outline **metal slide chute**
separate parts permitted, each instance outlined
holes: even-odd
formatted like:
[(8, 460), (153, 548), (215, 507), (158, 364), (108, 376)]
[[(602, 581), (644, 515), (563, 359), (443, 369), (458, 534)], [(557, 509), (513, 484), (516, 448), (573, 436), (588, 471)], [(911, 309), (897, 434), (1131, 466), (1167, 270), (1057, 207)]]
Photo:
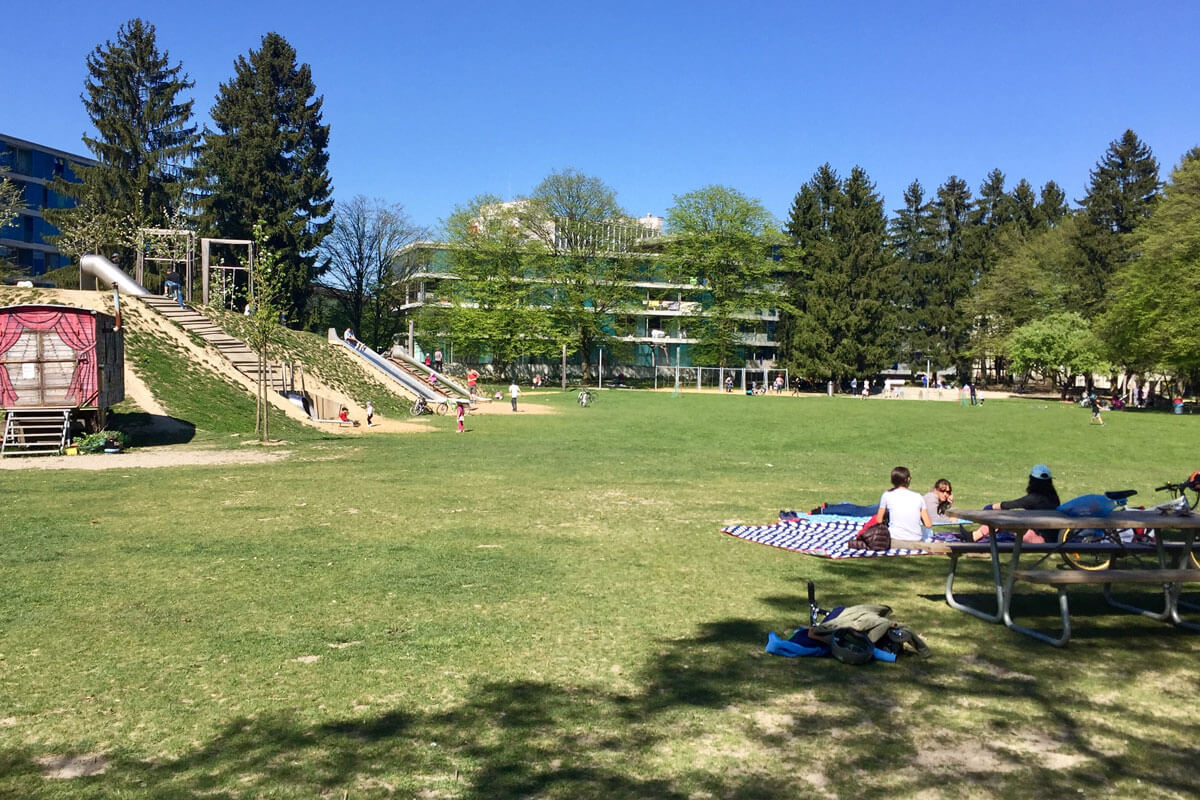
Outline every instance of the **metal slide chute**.
[(430, 402), (444, 402), (446, 398), (423, 381), (388, 360), (375, 351), (360, 342), (339, 337), (331, 329), (329, 337), (331, 341), (339, 343), (365, 360), (400, 384), (409, 392)]
[(95, 290), (97, 279), (128, 294), (139, 296), (147, 296), (151, 293), (135, 281), (126, 273), (102, 255), (90, 254), (80, 257), (80, 289)]
[[(422, 371), (427, 375), (435, 371), (422, 362), (414, 358), (399, 347), (393, 347), (389, 354), (388, 358), (402, 367), (408, 367), (415, 371)], [(439, 371), (437, 375), (439, 384), (457, 393), (464, 399), (470, 399), (470, 392), (454, 380), (447, 377)]]

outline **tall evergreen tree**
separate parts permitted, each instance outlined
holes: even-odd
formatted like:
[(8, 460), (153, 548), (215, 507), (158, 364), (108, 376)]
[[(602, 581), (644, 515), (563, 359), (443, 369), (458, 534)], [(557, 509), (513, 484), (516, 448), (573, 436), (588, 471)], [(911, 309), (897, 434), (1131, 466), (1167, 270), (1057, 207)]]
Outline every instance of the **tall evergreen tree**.
[(1151, 213), (1160, 189), (1159, 166), (1150, 149), (1132, 130), (1127, 130), (1120, 139), (1110, 143), (1104, 157), (1092, 171), (1088, 194), (1082, 202), (1083, 222), (1076, 238), (1076, 245), (1082, 253), (1080, 272), (1071, 280), (1074, 295), (1070, 298), (1074, 307), (1089, 317), (1105, 309), (1112, 275), (1131, 259), (1133, 242), (1130, 235)]
[(1043, 225), (1051, 227), (1056, 225), (1068, 215), (1070, 211), (1065, 192), (1052, 180), (1046, 183), (1041, 190), (1038, 208), (1038, 213)]
[(841, 307), (848, 288), (848, 278), (839, 267), (833, 233), (835, 211), (843, 202), (840, 178), (827, 162), (822, 165), (797, 194), (790, 209), (786, 231), (802, 254), (796, 271), (787, 282), (787, 296), (793, 311), (783, 313), (780, 325), (780, 342), (784, 359), (801, 374), (814, 378), (830, 378), (837, 382), (849, 377), (847, 366), (836, 362), (832, 355), (833, 347), (839, 332), (838, 322)]
[(787, 285), (789, 311), (783, 326), (784, 358), (802, 374), (839, 381), (854, 376), (873, 374), (895, 360), (896, 336), (892, 311), (896, 290), (886, 238), (886, 216), (881, 198), (864, 170), (856, 166), (845, 180), (839, 182), (835, 172), (825, 163), (795, 197), (786, 231), (804, 251), (797, 269)]
[[(134, 18), (120, 26), (115, 40), (96, 47), (86, 60), (89, 75), (81, 98), (98, 136), (83, 136), (83, 141), (99, 163), (94, 166), (74, 166), (80, 184), (57, 179), (53, 189), (81, 201), (76, 208), (47, 211), (47, 218), (61, 229), (71, 229), (78, 218), (94, 217), (98, 212), (116, 218), (130, 218), (139, 226), (161, 226), (186, 204), (187, 174), (198, 143), (197, 128), (191, 123), (193, 100), (181, 100), (180, 94), (194, 85), (180, 65), (170, 66), (169, 54), (158, 50), (154, 25)], [(127, 264), (132, 260), (132, 247), (120, 244), (116, 235), (110, 245), (118, 248)]]
[(267, 33), (262, 39), (260, 49), (236, 60), (234, 78), (221, 85), (211, 114), (218, 131), (206, 131), (198, 165), (207, 182), (201, 202), (208, 231), (224, 238), (249, 238), (255, 221), (261, 220), (267, 243), (281, 265), (282, 309), (290, 321), (303, 322), (317, 269), (317, 248), (333, 227), (330, 177), (328, 171), (329, 126), (321, 123), (323, 99), (317, 95), (308, 64), (298, 64), (296, 51), (279, 33)]
[(924, 189), (918, 181), (913, 181), (904, 192), (905, 207), (897, 210), (889, 225), (889, 238), (900, 279), (896, 301), (898, 347), (897, 359), (910, 363), (924, 357), (931, 334), (928, 325), (928, 313), (936, 286), (936, 271), (933, 267), (936, 257), (936, 221), (933, 202), (926, 197)]
[(971, 322), (959, 305), (968, 296), (974, 283), (975, 269), (969, 250), (969, 216), (972, 205), (971, 191), (964, 180), (952, 175), (936, 191), (934, 205), (937, 235), (937, 254), (928, 272), (929, 300), (923, 323), (925, 333), (925, 357), (937, 365), (957, 367), (961, 373), (966, 367), (966, 350)]

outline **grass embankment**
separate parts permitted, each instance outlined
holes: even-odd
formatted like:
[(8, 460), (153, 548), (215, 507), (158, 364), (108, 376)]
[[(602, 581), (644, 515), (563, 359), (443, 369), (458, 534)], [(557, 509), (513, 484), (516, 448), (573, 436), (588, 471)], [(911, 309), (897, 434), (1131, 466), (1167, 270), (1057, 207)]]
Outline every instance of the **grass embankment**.
[[(571, 394), (543, 393), (523, 400), (553, 405), (558, 414), (499, 414), (468, 418), (469, 434), (454, 436), (452, 418), (434, 419), (435, 434), (304, 439), (288, 461), (266, 465), (96, 473), (0, 472), (6, 507), (0, 556), (0, 795), (18, 797), (679, 797), (1019, 797), (1056, 795), (1182, 797), (1200, 792), (1194, 759), (1200, 728), (1187, 712), (1196, 693), (1199, 639), (1150, 620), (1107, 613), (1093, 591), (1073, 594), (1078, 626), (1068, 650), (1057, 650), (949, 609), (941, 599), (946, 562), (939, 557), (830, 562), (742, 542), (717, 533), (727, 521), (769, 522), (781, 508), (808, 508), (824, 500), (875, 501), (893, 465), (909, 465), (922, 492), (936, 477), (949, 477), (964, 508), (1021, 494), (1031, 464), (1050, 463), (1063, 496), (1126, 486), (1143, 492), (1195, 469), (1196, 418), (1112, 413), (1103, 429), (1089, 426), (1085, 409), (1033, 401), (990, 401), (980, 409), (933, 403), (604, 392), (593, 407), (580, 410)], [(804, 579), (815, 579), (821, 603), (884, 602), (925, 637), (935, 655), (857, 668), (819, 659), (784, 660), (763, 654), (767, 631), (793, 628), (807, 617)], [(66, 756), (99, 775), (58, 781), (42, 777)], [(1047, 626), (1057, 620), (1053, 595), (1045, 592), (1026, 609)]]

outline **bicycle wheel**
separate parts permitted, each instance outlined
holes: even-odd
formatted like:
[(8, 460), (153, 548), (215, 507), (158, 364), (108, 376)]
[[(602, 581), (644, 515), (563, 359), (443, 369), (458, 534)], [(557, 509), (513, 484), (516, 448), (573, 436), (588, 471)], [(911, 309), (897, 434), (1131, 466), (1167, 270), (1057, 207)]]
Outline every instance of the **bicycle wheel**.
[(436, 413), (440, 416), (444, 416), (448, 413), (449, 409), (449, 404), (443, 400), (436, 405)]
[(422, 414), (423, 409), (422, 405), (418, 402), (414, 402), (410, 407), (409, 412), (411, 416), (418, 416)]
[(1108, 554), (1069, 550), (1069, 544), (1073, 542), (1084, 543), (1106, 541), (1103, 532), (1095, 529), (1065, 529), (1062, 533), (1062, 540), (1067, 546), (1062, 553), (1062, 559), (1071, 568), (1088, 571), (1097, 571), (1107, 569), (1112, 561), (1112, 556)]

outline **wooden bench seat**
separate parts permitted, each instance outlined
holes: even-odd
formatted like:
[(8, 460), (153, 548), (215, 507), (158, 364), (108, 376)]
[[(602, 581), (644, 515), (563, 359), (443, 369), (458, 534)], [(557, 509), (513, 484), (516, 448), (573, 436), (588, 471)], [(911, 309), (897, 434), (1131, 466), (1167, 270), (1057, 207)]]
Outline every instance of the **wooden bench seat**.
[(1158, 584), (1200, 581), (1200, 569), (1107, 569), (1094, 571), (1068, 570), (1017, 570), (1012, 573), (1013, 579), (1048, 585), (1099, 585), (1113, 583), (1137, 583)]

